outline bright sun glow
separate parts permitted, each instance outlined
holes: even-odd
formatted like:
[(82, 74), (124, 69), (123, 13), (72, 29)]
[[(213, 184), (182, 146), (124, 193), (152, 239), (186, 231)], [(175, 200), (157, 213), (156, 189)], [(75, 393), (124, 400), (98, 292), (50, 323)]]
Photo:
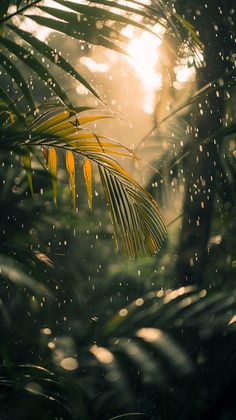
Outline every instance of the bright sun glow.
[[(143, 105), (143, 110), (147, 113), (152, 113), (153, 111), (155, 100), (155, 91), (162, 86), (162, 78), (161, 74), (157, 70), (157, 65), (159, 58), (158, 49), (161, 43), (161, 40), (150, 33), (144, 32), (138, 36), (132, 39), (128, 45), (126, 49), (130, 57), (129, 61), (133, 67), (136, 73), (142, 84), (143, 89), (145, 94)], [(129, 33), (133, 31), (133, 29), (129, 27), (126, 31), (125, 35), (132, 37), (133, 33)], [(159, 27), (155, 29), (162, 31)]]
[(93, 58), (84, 56), (80, 59), (80, 63), (87, 67), (91, 72), (96, 73), (103, 73), (108, 71), (109, 69), (109, 65), (105, 63), (100, 63), (96, 62)]
[(193, 67), (178, 67), (176, 71), (176, 80), (181, 83), (184, 83), (188, 81), (194, 80), (195, 72), (195, 68)]

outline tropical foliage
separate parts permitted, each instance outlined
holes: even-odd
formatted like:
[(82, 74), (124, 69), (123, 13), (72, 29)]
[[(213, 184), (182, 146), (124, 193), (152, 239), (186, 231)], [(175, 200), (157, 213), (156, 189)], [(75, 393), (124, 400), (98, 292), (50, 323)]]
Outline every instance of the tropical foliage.
[[(193, 29), (189, 32), (186, 28), (185, 21), (177, 15), (168, 7), (161, 7), (157, 4), (152, 7), (138, 2), (129, 1), (126, 6), (114, 1), (95, 1), (92, 7), (89, 1), (84, 3), (61, 0), (55, 1), (55, 7), (48, 7), (42, 0), (16, 1), (9, 0), (3, 2), (0, 10), (1, 14), (0, 24), (2, 28), (1, 41), (1, 64), (5, 70), (15, 82), (27, 101), (32, 110), (35, 105), (30, 86), (25, 81), (24, 75), (18, 69), (17, 60), (25, 64), (29, 69), (67, 105), (71, 106), (70, 100), (54, 76), (43, 63), (51, 63), (71, 76), (84, 85), (91, 93), (100, 98), (95, 90), (65, 57), (61, 56), (60, 51), (56, 51), (38, 39), (31, 33), (21, 29), (17, 19), (29, 19), (41, 26), (73, 38), (117, 51), (126, 54), (122, 46), (128, 39), (119, 32), (119, 27), (129, 24), (141, 29), (152, 31), (151, 27), (157, 22), (165, 27), (169, 24), (172, 29), (180, 40), (182, 35), (176, 28), (176, 24), (180, 25), (184, 36), (192, 36), (194, 41), (198, 41)], [(14, 106), (7, 92), (1, 86), (1, 96), (8, 105)], [(18, 40), (17, 44), (12, 40), (16, 35)], [(141, 24), (137, 17), (144, 18)], [(62, 5), (67, 10), (60, 10)], [(114, 23), (118, 25), (116, 30)], [(146, 26), (147, 21), (150, 28)]]
[(7, 119), (2, 132), (2, 141), (9, 148), (23, 148), (23, 162), (25, 166), (31, 191), (33, 194), (33, 185), (30, 152), (32, 146), (49, 147), (47, 163), (52, 177), (52, 185), (55, 204), (57, 201), (57, 186), (56, 182), (57, 170), (57, 157), (56, 148), (67, 149), (66, 164), (69, 176), (74, 209), (76, 205), (75, 165), (73, 152), (85, 157), (83, 169), (88, 195), (89, 208), (92, 208), (92, 161), (98, 165), (105, 197), (113, 224), (116, 241), (118, 246), (118, 233), (120, 233), (125, 254), (135, 257), (143, 253), (150, 255), (155, 254), (161, 246), (166, 234), (165, 225), (154, 201), (124, 169), (113, 159), (112, 155), (135, 158), (131, 151), (126, 149), (120, 144), (108, 138), (102, 138), (81, 127), (85, 123), (109, 117), (105, 115), (94, 115), (82, 116), (79, 109), (70, 109), (60, 105), (59, 107), (51, 106), (30, 123), (31, 115), (23, 119), (19, 119), (9, 124)]
[[(235, 37), (234, 8), (226, 2), (209, 0), (203, 6), (194, 1), (153, 1), (149, 2), (100, 0), (88, 1), (50, 0), (2, 0), (0, 7), (0, 183), (1, 214), (0, 219), (0, 322), (1, 327), (0, 364), (0, 411), (2, 419), (121, 419), (175, 420), (206, 419), (233, 420), (235, 416), (234, 388), (236, 375), (235, 350), (236, 293), (232, 279), (235, 268), (234, 244), (235, 167), (232, 152), (235, 148), (235, 58), (233, 51)], [(49, 41), (38, 39), (39, 28), (59, 34), (60, 40), (69, 39), (89, 48), (93, 44), (126, 56), (128, 39), (122, 29), (129, 26), (162, 38), (164, 75), (151, 131), (137, 143), (136, 150), (105, 134), (100, 127), (117, 119), (100, 93), (73, 62)], [(196, 72), (190, 94), (174, 91), (175, 69), (187, 58)], [(172, 185), (182, 194), (182, 211), (169, 224), (169, 238), (166, 242), (167, 228), (156, 202), (173, 207)], [(96, 102), (94, 106), (77, 104), (64, 82), (71, 78), (85, 87)], [(125, 167), (129, 163), (155, 170), (145, 189)], [(151, 150), (151, 163), (145, 162), (147, 150)], [(161, 142), (169, 145), (160, 156)], [(122, 255), (114, 254), (114, 240)], [(183, 224), (178, 244), (178, 222)], [(34, 31), (27, 28), (26, 22), (33, 22)], [(163, 29), (156, 32), (156, 25)]]

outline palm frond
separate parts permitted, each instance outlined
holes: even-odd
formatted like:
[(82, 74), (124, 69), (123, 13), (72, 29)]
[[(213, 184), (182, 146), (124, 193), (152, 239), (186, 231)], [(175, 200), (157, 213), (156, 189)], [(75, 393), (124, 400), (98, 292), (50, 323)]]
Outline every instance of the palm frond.
[(34, 71), (35, 71), (39, 78), (43, 81), (45, 85), (49, 85), (53, 92), (57, 95), (66, 103), (71, 106), (71, 104), (66, 94), (50, 72), (33, 56), (29, 54), (28, 50), (12, 41), (6, 38), (2, 38), (1, 43), (8, 51), (16, 56), (20, 60)]
[(191, 106), (195, 106), (197, 104), (202, 100), (206, 99), (210, 94), (214, 93), (218, 94), (220, 93), (234, 88), (236, 81), (236, 76), (235, 78), (236, 73), (235, 68), (229, 72), (218, 77), (214, 80), (204, 86), (196, 92), (194, 92), (192, 96), (185, 101), (181, 101), (181, 104), (173, 109), (166, 115), (158, 121), (156, 121), (152, 127), (144, 137), (140, 139), (136, 147), (136, 152), (142, 144), (149, 139), (151, 134), (155, 133), (156, 130), (160, 130), (161, 126), (170, 120), (177, 116), (178, 118), (178, 114), (182, 111)]
[(14, 284), (19, 287), (21, 286), (29, 288), (32, 291), (37, 294), (40, 293), (40, 290), (43, 290), (43, 286), (33, 278), (28, 275), (25, 271), (23, 267), (13, 258), (0, 253), (0, 276), (2, 279), (6, 279)]
[[(122, 54), (126, 54), (125, 46), (128, 39), (121, 33), (120, 28), (129, 25), (154, 33), (152, 27), (157, 23), (167, 28), (169, 27), (181, 41), (181, 32), (178, 27), (192, 37), (193, 42), (197, 42), (197, 36), (192, 27), (190, 32), (187, 22), (160, 1), (156, 2), (152, 7), (137, 1), (128, 1), (126, 5), (109, 0), (81, 3), (62, 0), (56, 0), (57, 7), (50, 7), (44, 4), (40, 6), (41, 0), (25, 1), (5, 1), (2, 6), (0, 22), (3, 26), (4, 30), (1, 36), (1, 44), (3, 48), (1, 54), (2, 62), (6, 71), (19, 87), (28, 103), (29, 107), (33, 110), (32, 96), (27, 82), (22, 82), (25, 78), (24, 72), (18, 69), (17, 63), (18, 59), (53, 92), (70, 106), (70, 101), (54, 75), (41, 63), (46, 60), (53, 62), (56, 67), (70, 75), (96, 97), (101, 100), (100, 96), (94, 88), (68, 60), (54, 51), (50, 46), (38, 39), (30, 33), (21, 29), (20, 24), (15, 23), (14, 18), (24, 16), (24, 19), (31, 19), (39, 25), (73, 38), (114, 50)], [(16, 5), (17, 9), (12, 13), (8, 12), (10, 6)], [(16, 35), (20, 41), (17, 46), (13, 40)], [(35, 9), (41, 13), (37, 14), (28, 13)], [(66, 10), (60, 10), (62, 5)], [(32, 51), (38, 53), (32, 55)], [(9, 58), (10, 54), (14, 60)], [(2, 100), (6, 99), (4, 94)]]
[(209, 96), (210, 94), (215, 92), (219, 94), (219, 92), (229, 89), (233, 88), (236, 83), (236, 70), (234, 69), (212, 81), (193, 94), (190, 98), (172, 111), (156, 124), (156, 127), (151, 130), (153, 130), (167, 121), (179, 112), (191, 105), (195, 105), (201, 100)]
[[(101, 137), (82, 127), (87, 123), (110, 117), (109, 115), (89, 115), (83, 116), (81, 112), (77, 112), (69, 108), (60, 109), (54, 108), (47, 110), (35, 119), (30, 116), (25, 119), (23, 124), (17, 120), (3, 129), (1, 145), (9, 148), (20, 147), (26, 147), (39, 146), (50, 147), (50, 153), (48, 164), (52, 177), (54, 199), (56, 203), (56, 150), (61, 149), (73, 152), (87, 159), (90, 169), (92, 161), (98, 165), (102, 183), (104, 195), (113, 225), (117, 246), (120, 247), (119, 236), (121, 239), (122, 247), (126, 255), (134, 258), (140, 255), (154, 255), (161, 247), (166, 235), (166, 227), (154, 200), (114, 159), (111, 155), (135, 159), (134, 153), (112, 139)], [(91, 208), (92, 198), (92, 171), (88, 178), (87, 171), (85, 179), (87, 186), (89, 204)], [(30, 164), (27, 158), (28, 166), (28, 175), (30, 170)], [(32, 186), (30, 182), (31, 191)]]
[[(99, 314), (94, 328), (80, 340), (77, 329), (71, 331), (69, 336), (51, 335), (45, 338), (45, 345), (52, 343), (51, 355), (55, 365), (49, 370), (45, 368), (23, 363), (15, 364), (15, 371), (11, 372), (11, 365), (2, 368), (1, 383), (19, 389), (23, 385), (28, 393), (35, 383), (35, 391), (40, 390), (39, 398), (56, 397), (53, 413), (63, 406), (72, 416), (82, 416), (82, 407), (80, 403), (76, 406), (73, 400), (75, 395), (83, 395), (85, 405), (94, 419), (118, 415), (131, 416), (136, 407), (136, 401), (147, 392), (153, 405), (149, 406), (144, 402), (139, 414), (170, 419), (176, 418), (176, 407), (183, 412), (183, 419), (191, 418), (193, 414), (201, 419), (210, 402), (220, 395), (225, 385), (229, 386), (235, 371), (235, 364), (232, 358), (235, 351), (235, 322), (236, 300), (235, 291), (212, 293), (192, 287), (181, 288), (167, 291), (159, 290), (150, 292), (146, 295), (141, 296), (129, 305), (120, 309), (112, 318), (103, 311)], [(193, 390), (199, 393), (201, 404), (194, 403), (191, 397)], [(51, 386), (56, 387), (57, 393), (53, 395)], [(159, 400), (164, 401), (163, 405), (154, 403)], [(219, 352), (213, 352), (217, 344)], [(219, 377), (219, 382), (215, 377), (216, 370)], [(16, 382), (16, 376), (22, 379)], [(231, 362), (231, 369), (226, 368)], [(28, 380), (30, 376), (30, 383), (27, 388)], [(220, 380), (224, 381), (223, 386)]]
[[(54, 266), (52, 279), (46, 272), (47, 284), (55, 286), (52, 300), (44, 302), (46, 309), (43, 316), (43, 308), (35, 314), (29, 301), (27, 306), (23, 300), (24, 292), (18, 304), (10, 299), (12, 291), (8, 289), (3, 293), (6, 276), (1, 275), (2, 281), (0, 308), (0, 324), (4, 334), (0, 351), (5, 363), (0, 366), (1, 414), (10, 413), (12, 418), (19, 416), (19, 409), (26, 411), (25, 405), (17, 401), (27, 398), (27, 415), (40, 419), (47, 412), (51, 416), (61, 416), (65, 418), (91, 418), (95, 420), (125, 416), (130, 419), (137, 413), (139, 418), (160, 418), (171, 420), (176, 419), (176, 410), (183, 413), (182, 418), (186, 420), (194, 416), (204, 419), (204, 413), (217, 400), (222, 398), (221, 393), (230, 387), (236, 372), (235, 359), (235, 331), (236, 295), (234, 290), (217, 292), (193, 287), (182, 287), (176, 290), (151, 290), (138, 296), (131, 304), (126, 304), (127, 291), (123, 297), (123, 304), (116, 310), (113, 305), (118, 288), (114, 290), (114, 283), (108, 278), (106, 293), (103, 287), (106, 279), (98, 285), (95, 295), (89, 293), (92, 283), (78, 277), (78, 270), (70, 258), (61, 268)], [(34, 203), (21, 192), (12, 194), (11, 178), (16, 179), (17, 167), (9, 168), (13, 172), (12, 177), (1, 164), (1, 178), (5, 180), (1, 193), (1, 248), (6, 240), (13, 243), (13, 254), (15, 263), (17, 242), (21, 236), (21, 245), (34, 243), (36, 248), (40, 238), (28, 233), (30, 228), (34, 229), (38, 219), (38, 231), (42, 231), (47, 222), (47, 217), (51, 214), (52, 224), (57, 223), (56, 210), (48, 209), (48, 199), (44, 209), (38, 207), (32, 211), (37, 203), (37, 196)], [(58, 285), (63, 276), (67, 290), (76, 302), (72, 311), (68, 310), (66, 322), (60, 321), (62, 312), (58, 304), (66, 299), (63, 284), (61, 300)], [(13, 345), (17, 349), (11, 361), (6, 360), (5, 354), (10, 354)], [(74, 290), (69, 279), (75, 270), (76, 286)], [(29, 287), (23, 278), (17, 284), (22, 289)], [(12, 267), (22, 276), (20, 263)], [(5, 249), (0, 265), (7, 262)], [(25, 260), (28, 270), (24, 270), (29, 277), (29, 260)], [(142, 399), (142, 406), (137, 403), (147, 394), (148, 399)], [(198, 394), (197, 402), (190, 396)], [(46, 121), (39, 118), (39, 125)], [(112, 180), (112, 188), (118, 188)], [(38, 299), (34, 289), (29, 288), (33, 293)], [(36, 278), (30, 273), (30, 279)]]
[(0, 387), (4, 390), (2, 393), (2, 406), (1, 408), (3, 415), (9, 398), (17, 405), (19, 399), (19, 395), (28, 399), (29, 403), (29, 410), (36, 410), (35, 415), (35, 419), (40, 419), (44, 410), (52, 411), (56, 414), (68, 420), (73, 418), (72, 412), (66, 400), (65, 387), (63, 383), (55, 374), (46, 368), (28, 363), (17, 363), (6, 366), (2, 365), (0, 367), (1, 376), (0, 381)]
[(0, 54), (0, 61), (1, 65), (16, 83), (19, 88), (22, 92), (28, 102), (29, 105), (33, 110), (34, 106), (34, 102), (30, 91), (24, 78), (21, 73), (11, 60), (6, 56), (1, 53)]
[[(136, 391), (140, 386), (146, 389), (154, 391), (154, 400), (160, 395), (168, 400), (172, 398), (169, 390), (171, 386), (175, 388), (179, 399), (178, 404), (183, 405), (188, 410), (186, 399), (189, 383), (187, 378), (192, 377), (191, 381), (197, 386), (201, 387), (206, 377), (204, 366), (208, 366), (211, 370), (214, 379), (214, 373), (217, 368), (217, 360), (210, 360), (210, 354), (209, 350), (223, 333), (224, 338), (220, 345), (222, 353), (230, 349), (235, 332), (235, 328), (231, 331), (230, 321), (235, 312), (235, 291), (230, 297), (228, 292), (207, 295), (206, 290), (198, 290), (193, 287), (181, 288), (176, 290), (151, 292), (122, 309), (110, 319), (104, 322), (104, 317), (99, 321), (97, 329), (99, 337), (94, 335), (95, 344), (90, 349), (97, 362), (96, 367), (102, 369), (109, 386), (113, 386), (112, 376), (117, 378), (114, 385), (115, 392), (119, 392), (120, 398), (124, 399), (122, 394), (128, 392), (132, 395), (132, 389), (127, 392), (123, 381), (126, 373), (130, 372)], [(164, 418), (174, 418), (176, 411), (172, 412), (170, 407)], [(202, 366), (197, 365), (200, 350), (204, 361)], [(123, 388), (123, 393), (117, 390)], [(161, 413), (161, 407), (156, 413)], [(229, 354), (226, 358), (229, 362)]]
[(41, 54), (49, 60), (55, 64), (69, 75), (70, 75), (76, 80), (85, 86), (93, 95), (99, 99), (99, 97), (97, 93), (87, 81), (78, 73), (74, 67), (72, 67), (68, 61), (58, 54), (56, 54), (54, 50), (43, 42), (38, 39), (28, 32), (22, 30), (17, 27), (12, 25), (7, 26), (17, 34), (40, 54)]

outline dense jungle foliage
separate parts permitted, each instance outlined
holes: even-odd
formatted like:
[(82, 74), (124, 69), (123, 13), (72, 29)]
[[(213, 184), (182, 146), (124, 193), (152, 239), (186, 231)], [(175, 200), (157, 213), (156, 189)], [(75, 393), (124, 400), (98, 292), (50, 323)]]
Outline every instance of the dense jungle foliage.
[(236, 148), (236, 6), (232, 0), (92, 0), (0, 0), (0, 234), (0, 420), (46, 419), (105, 420), (131, 419), (168, 420), (233, 420), (236, 416), (236, 337), (235, 170)]

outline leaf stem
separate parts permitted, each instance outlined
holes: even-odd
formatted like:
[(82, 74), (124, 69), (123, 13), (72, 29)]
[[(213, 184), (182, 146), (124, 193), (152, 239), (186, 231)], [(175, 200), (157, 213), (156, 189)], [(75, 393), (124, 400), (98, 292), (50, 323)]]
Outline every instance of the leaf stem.
[(169, 228), (171, 226), (181, 218), (183, 218), (181, 217), (185, 214), (184, 213), (183, 211), (182, 213), (178, 215), (168, 223), (167, 224), (167, 228)]
[(2, 19), (0, 21), (0, 25), (5, 22), (9, 20), (13, 17), (22, 13), (33, 6), (34, 6), (40, 2), (41, 1), (43, 0), (34, 0), (33, 2), (25, 6), (20, 9), (18, 9), (13, 13), (6, 16)]

